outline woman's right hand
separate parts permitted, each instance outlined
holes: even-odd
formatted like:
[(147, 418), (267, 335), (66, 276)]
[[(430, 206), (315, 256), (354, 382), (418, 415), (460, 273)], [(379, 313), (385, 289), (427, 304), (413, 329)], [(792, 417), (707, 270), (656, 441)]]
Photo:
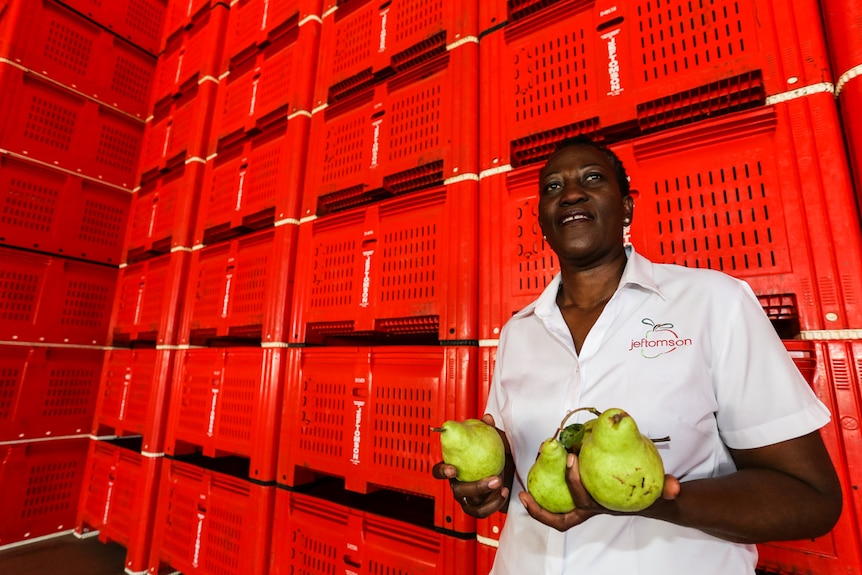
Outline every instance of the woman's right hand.
[[(505, 477), (506, 471), (504, 470), (503, 474), (489, 477), (473, 482), (462, 482), (455, 479), (458, 470), (453, 466), (441, 461), (433, 466), (432, 473), (435, 478), (449, 480), (453, 495), (467, 514), (477, 518), (485, 518), (506, 507), (508, 503), (510, 492), (510, 487), (506, 485)], [(488, 424), (495, 427), (493, 417), (487, 414), (481, 419)], [(511, 459), (507, 450), (507, 469), (511, 464)]]

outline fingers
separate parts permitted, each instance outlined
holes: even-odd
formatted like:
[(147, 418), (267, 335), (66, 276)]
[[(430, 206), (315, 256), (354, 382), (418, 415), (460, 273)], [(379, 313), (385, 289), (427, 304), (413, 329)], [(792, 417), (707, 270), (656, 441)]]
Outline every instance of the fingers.
[(492, 415), (486, 413), (481, 418), (483, 422), (493, 427), (496, 427), (495, 422), (495, 421)]
[(666, 474), (663, 488), (662, 497), (663, 499), (670, 500), (676, 499), (679, 494), (681, 489), (681, 485), (678, 479), (672, 475)]
[(436, 464), (432, 467), (432, 474), (434, 478), (439, 479), (454, 479), (457, 474), (457, 469), (453, 466), (445, 463), (441, 461)]

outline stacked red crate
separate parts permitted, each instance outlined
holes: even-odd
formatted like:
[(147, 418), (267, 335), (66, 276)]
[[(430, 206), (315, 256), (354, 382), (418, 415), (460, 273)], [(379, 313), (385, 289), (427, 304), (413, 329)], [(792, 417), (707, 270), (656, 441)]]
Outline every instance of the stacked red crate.
[(862, 3), (858, 0), (821, 0), (828, 49), (831, 57), (836, 80), (835, 92), (837, 96), (858, 195), (862, 189), (862, 77), (862, 17)]
[(285, 358), (285, 350), (278, 348), (228, 347), (180, 350), (178, 354), (166, 435), (166, 454), (174, 456), (198, 452), (207, 457), (239, 456), (249, 460), (249, 479), (270, 483), (275, 480), (278, 437), (274, 431), (280, 427)]
[(13, 0), (0, 16), (0, 56), (15, 64), (84, 95), (142, 120), (147, 116), (157, 59), (76, 12), (53, 0)]
[(464, 179), (476, 179), (478, 148), (478, 50), (476, 42), (467, 42), (441, 52), (433, 50), (419, 52), (417, 64), (357, 93), (316, 109), (312, 118), (311, 141), (316, 143), (309, 156), (309, 166), (302, 205), (302, 217), (319, 216), (386, 198)]
[(116, 286), (117, 270), (106, 266), (28, 251), (0, 248), (0, 280), (5, 288), (0, 292), (0, 341), (15, 342), (35, 342), (41, 344), (65, 344), (89, 346), (102, 346), (106, 344), (112, 304)]
[(291, 343), (321, 343), (330, 337), (355, 336), (397, 337), (424, 335), (443, 342), (476, 341), (477, 233), (477, 182), (466, 180), (351, 209), (301, 224), (298, 242), (297, 281), (294, 291)]
[[(748, 281), (785, 338), (797, 337), (800, 332), (858, 328), (862, 323), (862, 299), (857, 280), (862, 274), (862, 236), (833, 96), (827, 93), (816, 93), (610, 145), (622, 159), (636, 191), (631, 244), (654, 261), (717, 269)], [(481, 339), (495, 339), (504, 321), (539, 293), (559, 267), (553, 253), (544, 243), (536, 221), (537, 168), (528, 167), (482, 179), (483, 193), (496, 199), (481, 214), (482, 264)], [(841, 245), (840, 254), (832, 248)]]
[(205, 166), (202, 162), (190, 161), (175, 166), (167, 172), (156, 174), (141, 184), (132, 197), (128, 224), (125, 237), (124, 261), (130, 264), (145, 259), (167, 254), (172, 250), (191, 247), (194, 228), (200, 193), (203, 186)]
[(112, 0), (108, 2), (96, 2), (92, 0), (60, 0), (65, 4), (112, 31), (117, 35), (126, 39), (150, 54), (157, 55), (160, 49), (167, 7), (171, 0)]
[(859, 422), (862, 417), (862, 396), (862, 341), (856, 339), (825, 341), (786, 341), (785, 345), (818, 396), (832, 411), (833, 421), (822, 429), (821, 433), (838, 472), (843, 487), (844, 508), (836, 526), (827, 534), (816, 539), (780, 542), (759, 545), (759, 567), (769, 572), (857, 573), (862, 562), (862, 543), (858, 538), (862, 504), (857, 488), (862, 477), (862, 450), (860, 444)]
[(84, 479), (89, 440), (84, 437), (47, 441), (35, 441), (0, 445), (0, 506), (3, 510), (3, 520), (0, 524), (0, 546), (32, 540), (42, 537), (72, 531), (75, 524), (77, 504), (79, 500)]
[(192, 252), (179, 344), (208, 345), (220, 340), (239, 339), (256, 345), (284, 343), (290, 314), (290, 296), (294, 279), (294, 260), (297, 226), (288, 224), (273, 227), (201, 248)]
[[(231, 55), (219, 85), (214, 117), (212, 155), (207, 163), (207, 170), (200, 211), (198, 215), (194, 243), (207, 245), (232, 236), (287, 221), (298, 222), (299, 206), (307, 156), (310, 109), (320, 30), (320, 23), (310, 16), (301, 23), (291, 19), (275, 27), (260, 45), (252, 44), (228, 44), (225, 52)], [(235, 28), (240, 17), (231, 12), (231, 22)]]
[(52, 438), (88, 434), (95, 409), (104, 352), (100, 349), (74, 349), (47, 347), (0, 345), (0, 389), (4, 390), (0, 396), (0, 442)]
[(188, 251), (178, 250), (170, 253), (126, 265), (120, 270), (112, 314), (111, 329), (111, 342), (115, 345), (130, 345), (134, 343), (148, 342), (158, 345), (176, 345), (179, 333), (186, 287), (192, 255)]
[(0, 188), (3, 192), (0, 201), (0, 240), (4, 245), (78, 258), (94, 262), (117, 265), (122, 258), (122, 242), (126, 232), (131, 195), (127, 190), (11, 155), (0, 155)]
[[(370, 574), (375, 573), (419, 573), (439, 575), (474, 575), (475, 540), (463, 539), (381, 514), (392, 510), (391, 505), (382, 512), (371, 505), (369, 510), (358, 508), (356, 499), (345, 502), (333, 501), (307, 494), (278, 489), (275, 498), (275, 516), (272, 531), (272, 555), (270, 575), (287, 575), (301, 572)], [(406, 502), (412, 508), (419, 507), (414, 502)]]
[(477, 348), (470, 346), (419, 346), (398, 345), (367, 347), (314, 347), (290, 348), (278, 462), (278, 483), (288, 486), (299, 486), (321, 475), (343, 479), (345, 490), (361, 493), (385, 489), (413, 494), (434, 501), (433, 525), (444, 530), (462, 533), (475, 533), (475, 520), (465, 514), (452, 497), (448, 483), (434, 479), (431, 474), (431, 467), (441, 459), (439, 437), (430, 429), (449, 419), (462, 420), (476, 415)]
[(115, 348), (106, 351), (102, 370), (98, 396), (92, 424), (92, 435), (98, 438), (111, 437), (141, 437), (140, 451), (147, 457), (161, 456), (164, 452), (167, 413), (176, 354), (176, 349), (133, 348)]
[(49, 80), (45, 77), (8, 63), (0, 63), (0, 84), (4, 87), (0, 100), (3, 109), (16, 112), (3, 114), (0, 124), (0, 147), (7, 153), (127, 189), (133, 189), (136, 178), (137, 163), (145, 127), (141, 120)]
[(702, 3), (679, 2), (641, 5), (577, 0), (514, 3), (499, 0), (483, 8), (483, 25), (506, 20), (506, 25), (488, 30), (482, 37), (481, 167), (483, 171), (510, 165), (517, 166), (540, 160), (562, 136), (594, 132), (629, 137), (763, 104), (767, 97), (804, 87), (832, 82), (830, 66), (821, 27), (810, 23), (819, 21), (819, 5), (815, 0), (741, 3), (730, 0)]
[(275, 488), (235, 477), (225, 472), (206, 469), (177, 460), (166, 460), (162, 467), (148, 572), (155, 575), (167, 564), (186, 575), (267, 575), (269, 567)]
[(154, 515), (163, 458), (142, 456), (136, 449), (105, 441), (91, 440), (86, 465), (86, 471), (76, 521), (76, 533), (82, 535), (93, 530), (98, 531), (99, 540), (103, 542), (114, 542), (126, 547), (125, 569), (127, 573), (144, 573), (148, 566)]

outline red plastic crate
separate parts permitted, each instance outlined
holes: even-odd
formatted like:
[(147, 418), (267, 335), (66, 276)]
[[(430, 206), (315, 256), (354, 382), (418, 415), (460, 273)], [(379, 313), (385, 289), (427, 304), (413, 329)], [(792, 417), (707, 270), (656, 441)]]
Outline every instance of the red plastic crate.
[(168, 36), (158, 61), (153, 89), (152, 101), (156, 108), (162, 100), (176, 97), (204, 81), (216, 82), (223, 71), (222, 64), (225, 35), (229, 9), (225, 4), (215, 4), (212, 8), (198, 12), (187, 26), (176, 31)]
[(156, 59), (68, 8), (51, 0), (12, 0), (0, 16), (0, 56), (106, 104), (138, 117), (146, 118), (156, 65)]
[(320, 33), (320, 24), (312, 19), (301, 25), (295, 25), (284, 30), (263, 48), (252, 47), (234, 56), (226, 66), (227, 73), (221, 78), (214, 116), (213, 134), (215, 141), (212, 147), (220, 153), (223, 149), (232, 145), (244, 137), (253, 135), (285, 120), (306, 119), (311, 115), (312, 91)]
[(320, 573), (346, 573), (358, 575), (383, 574), (476, 575), (476, 540), (463, 539), (339, 503), (305, 494), (278, 489), (275, 498), (275, 517), (272, 532), (272, 558), (270, 575), (316, 575)]
[(827, 44), (832, 61), (834, 74), (837, 79), (847, 72), (862, 65), (862, 9), (862, 2), (858, 0), (821, 0), (820, 4), (826, 33)]
[[(790, 336), (806, 331), (857, 328), (862, 324), (862, 296), (857, 278), (862, 277), (862, 236), (853, 188), (833, 98), (824, 92), (612, 145), (622, 160), (637, 192), (630, 240), (640, 252), (655, 261), (720, 270), (748, 281), (775, 324), (787, 324)], [(486, 238), (480, 259), (482, 273), (480, 339), (495, 339), (505, 321), (540, 293), (559, 267), (553, 252), (544, 243), (536, 220), (537, 168), (527, 168), (483, 179), (483, 197), (491, 197), (491, 209), (482, 212), (481, 237)]]
[(477, 337), (477, 183), (464, 181), (324, 217), (300, 224), (297, 254), (297, 283), (294, 289), (292, 343), (316, 343), (325, 338), (343, 336), (380, 336), (397, 337), (421, 334), (443, 341), (475, 341)]
[(97, 437), (122, 437), (141, 436), (141, 452), (150, 458), (164, 454), (164, 439), (176, 351), (168, 349), (138, 348), (130, 349), (117, 348), (106, 351), (92, 427), (92, 434)]
[(89, 440), (85, 437), (67, 439), (0, 445), (0, 506), (3, 510), (3, 520), (0, 524), (0, 546), (7, 545), (72, 530), (75, 524), (76, 510), (84, 477)]
[(126, 548), (125, 568), (127, 573), (141, 573), (147, 570), (150, 552), (150, 543), (163, 457), (146, 457), (135, 451), (108, 442), (93, 440), (90, 444), (83, 487), (76, 520), (76, 532), (82, 534), (97, 529), (100, 542), (116, 542)]
[(154, 342), (160, 345), (176, 345), (182, 314), (186, 285), (189, 274), (191, 254), (180, 250), (129, 265), (120, 270), (111, 326), (111, 340), (114, 345), (124, 345), (133, 342)]
[(265, 486), (178, 461), (166, 460), (163, 464), (148, 573), (156, 575), (165, 563), (187, 575), (267, 575), (271, 544), (270, 538), (273, 515), (275, 486)]
[(1, 345), (0, 350), (0, 441), (9, 441), (78, 435), (88, 432), (95, 409), (104, 351), (97, 349), (79, 349)]
[(549, 2), (495, 2), (498, 20), (508, 12), (508, 24), (481, 37), (481, 62), (482, 78), (480, 163), (482, 171), (509, 164), (519, 166), (535, 161), (537, 152), (565, 136), (583, 132), (623, 133), (630, 137), (764, 104), (765, 98), (802, 87), (833, 81), (817, 0), (756, 0), (748, 3), (729, 0), (696, 3), (683, 0), (643, 3), (572, 0)]
[(139, 166), (140, 181), (143, 186), (157, 177), (186, 163), (196, 162), (204, 164), (210, 152), (210, 133), (217, 86), (216, 81), (206, 81), (191, 86), (175, 99), (170, 98), (164, 99), (156, 104), (152, 115), (146, 123)]
[(194, 245), (215, 243), (239, 234), (271, 226), (277, 222), (298, 224), (301, 196), (307, 158), (309, 118), (300, 115), (288, 119), (284, 116), (275, 124), (252, 136), (244, 137), (229, 147), (219, 148), (218, 154), (210, 158), (206, 166), (206, 174), (200, 209), (197, 213), (194, 237)]
[(180, 455), (200, 450), (207, 458), (233, 455), (247, 458), (250, 464), (249, 478), (260, 481), (274, 481), (278, 440), (275, 430), (279, 428), (282, 406), (285, 350), (238, 347), (179, 350), (167, 430), (166, 451), (169, 455)]
[(205, 164), (195, 161), (179, 164), (164, 173), (156, 175), (145, 183), (132, 194), (128, 228), (126, 236), (125, 262), (132, 263), (148, 258), (166, 254), (172, 250), (192, 247), (192, 238), (205, 176)]
[(74, 344), (79, 345), (106, 345), (112, 306), (118, 272), (115, 268), (26, 251), (0, 248), (0, 341)]
[(8, 63), (0, 62), (0, 84), (4, 88), (0, 95), (0, 105), (6, 112), (0, 121), (0, 149), (127, 189), (133, 188), (136, 177), (137, 164), (144, 132), (144, 122), (71, 91), (40, 76), (23, 70)]
[(400, 72), (442, 53), (460, 43), (478, 43), (478, 2), (460, 2), (456, 0), (447, 0), (431, 3), (416, 2), (411, 0), (396, 0), (388, 2), (325, 0), (319, 69), (315, 91), (316, 106), (325, 103), (332, 103), (375, 83), (393, 73)]
[(462, 420), (472, 416), (476, 410), (477, 348), (469, 346), (382, 346), (378, 347), (315, 347), (289, 349), (278, 463), (278, 482), (290, 486), (303, 484), (316, 474), (342, 478), (347, 490), (362, 493), (385, 488), (432, 498), (435, 504), (434, 526), (463, 533), (475, 532), (475, 520), (464, 513), (452, 496), (449, 483), (432, 478), (431, 467), (441, 459), (439, 436), (430, 429), (449, 419)]
[[(226, 36), (225, 58), (228, 62), (236, 56), (249, 50), (256, 50), (268, 44), (275, 43), (287, 30), (313, 22), (318, 24), (312, 28), (318, 28), (320, 23), (321, 7), (322, 0), (283, 0), (276, 2), (269, 0), (234, 0), (231, 4), (229, 21)], [(306, 54), (311, 63), (316, 64), (316, 46), (315, 52)]]
[(237, 0), (170, 0), (167, 7), (164, 26), (161, 37), (160, 52), (164, 52), (168, 40), (176, 33), (185, 28), (190, 27), (201, 12), (207, 11), (218, 5), (227, 6)]
[(173, 3), (169, 0), (111, 0), (107, 2), (99, 0), (60, 0), (65, 4), (69, 6), (151, 54), (159, 54), (163, 28), (166, 16), (167, 5)]
[(121, 245), (126, 229), (131, 195), (128, 190), (105, 185), (96, 181), (8, 155), (0, 155), (0, 244), (69, 256), (96, 262), (118, 264), (121, 260)]
[(759, 567), (770, 572), (787, 573), (862, 573), (862, 550), (858, 535), (862, 499), (859, 495), (859, 487), (862, 480), (862, 443), (860, 442), (859, 423), (862, 413), (860, 409), (860, 391), (862, 387), (862, 340), (830, 341), (794, 341), (785, 343), (798, 366), (807, 374), (814, 390), (832, 412), (833, 421), (822, 429), (821, 433), (838, 472), (844, 491), (844, 508), (836, 526), (828, 534), (815, 539), (770, 543), (759, 546)]
[(493, 565), (498, 546), (491, 543), (485, 542), (481, 539), (477, 538), (476, 555), (476, 575), (485, 575), (489, 573)]
[(844, 134), (858, 198), (862, 197), (862, 73), (841, 85), (838, 94), (838, 102)]
[(478, 46), (468, 42), (338, 103), (316, 111), (312, 117), (310, 141), (314, 143), (309, 155), (309, 167), (302, 206), (303, 216), (319, 215), (376, 200), (442, 184), (460, 178), (475, 178), (478, 173)]
[(294, 261), (297, 226), (289, 224), (271, 228), (251, 234), (208, 246), (193, 252), (180, 339), (181, 344), (199, 344), (222, 338), (238, 338), (266, 343), (284, 343), (290, 314), (290, 300), (294, 278)]

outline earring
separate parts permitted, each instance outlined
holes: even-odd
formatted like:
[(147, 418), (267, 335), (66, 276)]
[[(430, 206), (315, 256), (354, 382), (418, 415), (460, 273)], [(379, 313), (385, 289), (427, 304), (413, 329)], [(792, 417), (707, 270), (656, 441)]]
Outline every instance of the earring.
[(631, 219), (627, 218), (626, 217), (623, 221), (623, 222), (625, 226), (629, 226), (631, 222)]

